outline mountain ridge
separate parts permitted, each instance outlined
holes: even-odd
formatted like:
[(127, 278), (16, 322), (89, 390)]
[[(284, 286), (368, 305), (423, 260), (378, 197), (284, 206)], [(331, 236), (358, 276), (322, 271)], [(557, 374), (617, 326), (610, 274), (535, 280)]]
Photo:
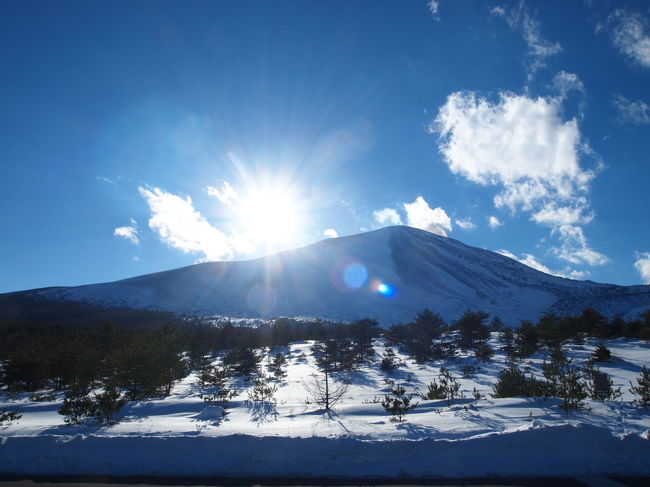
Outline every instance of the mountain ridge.
[(535, 319), (548, 310), (564, 314), (574, 314), (587, 307), (593, 307), (607, 316), (635, 313), (650, 307), (650, 286), (626, 286), (574, 280), (546, 274), (496, 252), (469, 246), (457, 240), (405, 226), (391, 226), (365, 233), (324, 240), (310, 245), (250, 260), (202, 263), (110, 282), (70, 287), (53, 287), (10, 293), (1, 296), (33, 297), (52, 302), (73, 302), (91, 306), (158, 311), (200, 316), (216, 315), (237, 318), (271, 318), (279, 316), (295, 316), (343, 321), (371, 317), (386, 325), (410, 320), (419, 310), (428, 307), (449, 320), (456, 319), (465, 309), (482, 309), (516, 327), (522, 319)]

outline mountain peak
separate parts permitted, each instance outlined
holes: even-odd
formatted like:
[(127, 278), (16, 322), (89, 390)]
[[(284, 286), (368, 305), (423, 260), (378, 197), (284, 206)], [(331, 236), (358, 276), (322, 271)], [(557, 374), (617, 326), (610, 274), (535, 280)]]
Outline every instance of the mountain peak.
[(374, 318), (384, 325), (407, 321), (426, 306), (449, 320), (455, 319), (467, 309), (481, 309), (515, 326), (523, 319), (535, 319), (548, 309), (561, 313), (577, 313), (587, 307), (593, 307), (608, 316), (636, 311), (650, 306), (650, 290), (641, 286), (626, 287), (571, 280), (545, 274), (497, 253), (465, 245), (459, 241), (407, 226), (391, 226), (360, 234), (325, 240), (312, 245), (248, 261), (211, 262), (109, 283), (63, 288), (28, 291), (23, 294), (54, 302), (77, 302), (97, 306), (168, 311), (181, 314), (208, 315), (242, 318), (269, 318), (281, 316), (309, 317), (348, 321), (366, 317)]

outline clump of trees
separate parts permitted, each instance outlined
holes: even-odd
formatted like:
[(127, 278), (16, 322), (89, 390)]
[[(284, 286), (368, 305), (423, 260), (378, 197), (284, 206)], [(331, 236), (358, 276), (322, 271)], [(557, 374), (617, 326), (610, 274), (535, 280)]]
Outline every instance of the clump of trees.
[(64, 416), (64, 421), (69, 424), (79, 424), (87, 421), (91, 419), (95, 422), (101, 424), (112, 424), (118, 421), (118, 415), (120, 411), (128, 401), (127, 397), (119, 392), (113, 384), (109, 384), (102, 393), (90, 395), (89, 391), (80, 389), (72, 389), (67, 391), (62, 406), (57, 412)]

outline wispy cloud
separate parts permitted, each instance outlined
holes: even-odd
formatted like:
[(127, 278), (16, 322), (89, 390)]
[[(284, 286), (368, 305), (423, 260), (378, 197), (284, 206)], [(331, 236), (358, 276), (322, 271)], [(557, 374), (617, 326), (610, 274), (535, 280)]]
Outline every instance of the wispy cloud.
[(598, 161), (593, 169), (584, 169), (580, 163), (580, 156), (592, 156), (592, 151), (582, 139), (576, 119), (564, 120), (561, 98), (532, 97), (502, 92), (497, 102), (492, 102), (472, 92), (457, 92), (450, 95), (430, 127), (430, 131), (440, 134), (439, 149), (451, 171), (481, 185), (498, 187), (500, 191), (493, 197), (496, 208), (508, 207), (513, 213), (524, 211), (531, 213), (531, 220), (551, 228), (552, 234), (560, 238), (561, 246), (555, 249), (557, 256), (570, 262), (579, 261), (600, 266), (609, 260), (603, 255), (590, 249), (580, 225), (589, 223), (593, 218), (586, 195), (599, 167)]
[(497, 251), (497, 253), (518, 261), (521, 263), (539, 271), (552, 275), (560, 277), (575, 279), (583, 279), (588, 276), (588, 272), (575, 270), (568, 268), (561, 271), (551, 269), (542, 263), (532, 254), (524, 253), (522, 257), (519, 257), (507, 250), (503, 249)]
[(634, 264), (635, 269), (638, 271), (645, 284), (650, 284), (650, 252), (637, 252), (636, 256), (636, 260)]
[(208, 194), (217, 198), (223, 203), (228, 206), (232, 206), (238, 199), (238, 195), (234, 188), (227, 181), (223, 180), (219, 184), (218, 186), (207, 186), (206, 190)]
[(126, 239), (137, 245), (140, 241), (138, 235), (137, 221), (131, 217), (130, 221), (130, 225), (121, 227), (114, 228), (113, 236), (118, 236)]
[(467, 230), (471, 230), (476, 228), (476, 225), (469, 219), (455, 219), (455, 224), (462, 229)]
[(623, 54), (640, 65), (646, 68), (650, 68), (650, 35), (648, 32), (648, 19), (641, 14), (629, 11), (625, 9), (617, 9), (608, 17), (608, 22), (612, 27), (612, 40), (615, 47)]
[(562, 70), (555, 74), (552, 81), (553, 87), (564, 100), (572, 90), (580, 93), (584, 93), (584, 84), (577, 74), (567, 72)]
[(190, 197), (183, 198), (155, 187), (140, 187), (139, 192), (148, 204), (151, 211), (151, 217), (149, 221), (149, 227), (158, 234), (163, 242), (186, 253), (202, 253), (207, 260), (231, 259), (238, 242), (236, 238), (229, 237), (222, 231), (211, 225), (194, 207)]
[(650, 105), (642, 100), (632, 101), (619, 94), (614, 97), (613, 103), (618, 112), (618, 120), (622, 123), (629, 123), (637, 125), (650, 124)]
[(510, 8), (499, 6), (493, 7), (490, 11), (492, 16), (504, 19), (512, 29), (520, 31), (527, 46), (528, 50), (527, 54), (528, 60), (528, 80), (531, 81), (538, 70), (546, 66), (546, 59), (563, 51), (561, 45), (556, 42), (554, 43), (547, 40), (542, 36), (540, 22), (531, 15), (524, 2), (521, 0), (517, 6)]
[(340, 235), (338, 233), (335, 229), (331, 228), (327, 228), (323, 233), (324, 236), (328, 238), (336, 238)]
[(112, 185), (116, 184), (114, 182), (114, 181), (109, 178), (102, 176), (98, 176), (95, 178), (99, 181), (102, 181)]
[(437, 0), (430, 0), (428, 3), (429, 10), (432, 16), (436, 21), (440, 21), (440, 17), (439, 12), (440, 2)]

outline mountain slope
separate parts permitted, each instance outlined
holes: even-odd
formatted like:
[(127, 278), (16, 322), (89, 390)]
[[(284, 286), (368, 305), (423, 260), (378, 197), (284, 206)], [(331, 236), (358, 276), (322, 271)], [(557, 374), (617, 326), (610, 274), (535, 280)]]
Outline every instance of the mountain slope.
[(619, 286), (572, 280), (547, 275), (497, 253), (468, 246), (456, 240), (409, 227), (396, 226), (358, 235), (327, 240), (302, 248), (248, 261), (230, 262), (211, 262), (109, 283), (72, 287), (53, 288), (15, 293), (21, 296), (36, 297), (55, 302), (75, 302), (111, 307), (155, 310), (197, 315), (217, 315), (247, 318), (283, 316), (319, 317), (335, 320), (351, 320), (363, 317), (374, 317), (384, 325), (410, 320), (417, 311), (427, 306), (450, 320), (456, 318), (467, 308), (484, 310), (514, 325), (525, 319), (534, 319), (548, 309), (563, 313), (576, 313), (586, 307), (594, 307), (609, 316), (634, 312), (650, 306), (650, 286)]

